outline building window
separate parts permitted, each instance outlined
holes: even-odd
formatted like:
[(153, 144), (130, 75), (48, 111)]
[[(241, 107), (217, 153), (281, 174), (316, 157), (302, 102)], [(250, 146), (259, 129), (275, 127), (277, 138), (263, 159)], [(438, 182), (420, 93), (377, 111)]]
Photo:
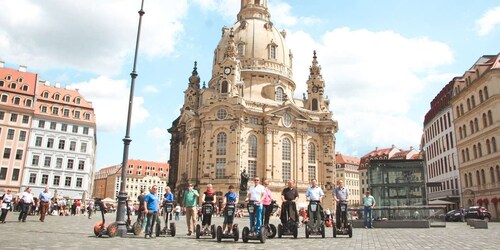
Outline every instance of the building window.
[(13, 102), (14, 105), (19, 105), (20, 104), (20, 100), (22, 100), (18, 97), (14, 97)]
[(309, 180), (316, 179), (316, 166), (308, 166), (308, 174)]
[(63, 150), (64, 150), (65, 146), (65, 140), (59, 140), (59, 142), (58, 149)]
[(292, 118), (290, 114), (286, 113), (283, 116), (283, 125), (287, 127), (290, 127), (292, 123)]
[(34, 166), (38, 166), (39, 164), (39, 155), (33, 155), (32, 158), (32, 165)]
[(28, 107), (32, 107), (32, 100), (30, 99), (26, 99), (25, 102), (25, 106)]
[(13, 82), (10, 84), (10, 88), (12, 89), (16, 89), (17, 85), (17, 84)]
[(27, 133), (26, 131), (20, 131), (19, 137), (19, 141), (26, 141), (26, 137)]
[(17, 122), (18, 114), (14, 113), (12, 113), (11, 116), (10, 121), (13, 122)]
[(81, 147), (80, 152), (85, 153), (86, 153), (87, 149), (87, 143), (81, 143)]
[(59, 186), (60, 184), (60, 176), (54, 176), (53, 183), (54, 186)]
[(48, 180), (49, 176), (45, 174), (43, 175), (42, 176), (41, 183), (42, 185), (46, 185), (48, 184)]
[(284, 101), (284, 92), (283, 88), (279, 87), (277, 89), (276, 87), (275, 96), (275, 100), (278, 101)]
[(77, 188), (81, 188), (82, 186), (83, 179), (81, 178), (77, 178), (76, 182), (76, 186)]
[(68, 109), (63, 109), (63, 116), (65, 117), (69, 117), (70, 110)]
[(216, 161), (216, 179), (223, 179), (225, 178), (225, 174), (226, 160), (225, 158), (217, 158)]
[(16, 158), (14, 159), (18, 160), (22, 160), (23, 154), (24, 151), (21, 149), (17, 149), (16, 152)]
[(41, 147), (42, 143), (42, 137), (37, 136), (35, 140), (35, 146), (40, 147)]
[(274, 45), (272, 45), (270, 46), (269, 57), (271, 59), (276, 59), (276, 48), (278, 48)]
[(62, 124), (61, 127), (61, 131), (66, 132), (67, 130), (67, 126), (69, 125), (65, 124)]
[(84, 160), (80, 160), (78, 166), (78, 170), (84, 170), (85, 168), (85, 161)]
[(29, 182), (29, 184), (36, 184), (36, 177), (37, 177), (36, 173), (30, 173)]
[(218, 110), (217, 113), (217, 119), (222, 120), (226, 119), (226, 118), (228, 114), (226, 110), (222, 108)]
[(13, 140), (15, 132), (15, 130), (13, 129), (8, 129), (7, 138), (7, 140)]
[(223, 81), (221, 85), (221, 93), (228, 93), (228, 87), (229, 89), (228, 84), (228, 83), (227, 81)]
[(312, 102), (312, 109), (313, 111), (317, 111), (319, 110), (318, 107), (318, 101), (317, 99), (313, 99)]
[(14, 170), (13, 168), (13, 172), (11, 180), (14, 181), (18, 181), (19, 179), (19, 177), (20, 169), (15, 168)]
[(291, 166), (290, 162), (283, 162), (282, 165), (282, 178), (284, 182), (287, 181), (291, 179)]
[(50, 124), (50, 128), (51, 130), (55, 130), (56, 128), (56, 122), (51, 122)]
[(89, 127), (84, 127), (83, 129), (83, 133), (84, 135), (88, 135), (89, 133)]
[(44, 163), (44, 167), (50, 167), (51, 163), (51, 157), (49, 156), (45, 156)]
[(52, 110), (52, 115), (58, 115), (59, 109), (58, 107), (53, 107)]
[(24, 124), (28, 124), (29, 122), (29, 116), (27, 115), (23, 115), (22, 123)]
[(74, 111), (74, 118), (76, 119), (80, 119), (80, 111)]
[(77, 125), (73, 125), (72, 130), (73, 133), (78, 133), (78, 126)]
[(66, 102), (70, 102), (70, 96), (68, 95), (67, 94), (64, 98), (65, 103)]
[(57, 158), (56, 161), (56, 168), (60, 168), (58, 169), (62, 168), (63, 160), (62, 158)]
[(237, 52), (239, 57), (245, 56), (244, 55), (244, 45), (245, 44), (241, 43), (237, 45)]
[(283, 181), (287, 181), (291, 179), (291, 143), (289, 139), (288, 138), (284, 138), (282, 144), (282, 177)]
[(47, 148), (53, 148), (54, 143), (54, 139), (53, 138), (49, 138), (47, 142)]
[(75, 97), (75, 102), (76, 104), (80, 104), (81, 101), (79, 97), (77, 97), (76, 99)]
[(0, 120), (4, 120), (5, 114), (5, 112), (4, 111), (0, 111)]
[(71, 177), (66, 177), (65, 180), (65, 185), (66, 187), (70, 187), (71, 185)]
[(253, 160), (249, 160), (248, 163), (248, 172), (247, 170), (249, 178), (252, 179), (257, 176), (257, 161)]
[(248, 157), (251, 158), (257, 158), (257, 137), (254, 135), (250, 135), (248, 139)]
[(67, 164), (67, 169), (73, 169), (74, 161), (73, 159), (68, 159)]
[(54, 93), (54, 98), (55, 100), (59, 100), (60, 96), (57, 92), (55, 95)]
[(86, 120), (90, 120), (90, 114), (89, 113), (85, 113), (84, 115), (84, 119)]
[(5, 95), (5, 94), (1, 96), (1, 102), (7, 102), (8, 98), (8, 95)]
[(226, 155), (226, 149), (227, 137), (226, 133), (222, 132), (220, 132), (217, 136), (217, 144), (216, 155)]
[(308, 148), (308, 163), (310, 163), (315, 164), (316, 162), (316, 148), (314, 143), (309, 143)]
[(4, 148), (3, 159), (10, 159), (11, 149), (9, 148)]
[(44, 128), (45, 124), (45, 121), (44, 120), (40, 120), (38, 126), (38, 128)]
[(6, 180), (7, 176), (7, 170), (9, 169), (2, 167), (0, 170), (0, 180)]
[(70, 144), (70, 149), (68, 150), (72, 151), (75, 151), (76, 149), (76, 142), (75, 141), (71, 141)]

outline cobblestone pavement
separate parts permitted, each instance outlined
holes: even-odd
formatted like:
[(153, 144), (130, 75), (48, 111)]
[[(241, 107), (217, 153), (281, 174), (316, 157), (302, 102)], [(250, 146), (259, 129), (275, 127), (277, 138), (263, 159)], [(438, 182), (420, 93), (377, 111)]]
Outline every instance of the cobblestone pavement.
[[(96, 238), (93, 233), (93, 225), (100, 220), (100, 213), (90, 219), (84, 216), (74, 217), (68, 217), (48, 216), (44, 223), (40, 222), (37, 216), (29, 216), (27, 221), (23, 223), (17, 221), (17, 213), (9, 213), (6, 224), (0, 224), (1, 238), (0, 249), (141, 249), (180, 248), (193, 249), (301, 249), (456, 249), (499, 249), (500, 243), (500, 223), (489, 222), (489, 229), (472, 229), (464, 223), (447, 223), (445, 228), (415, 229), (355, 229), (352, 238), (341, 236), (333, 238), (332, 228), (327, 228), (325, 239), (314, 235), (306, 240), (303, 226), (299, 231), (299, 239), (294, 239), (290, 237), (269, 239), (263, 244), (257, 241), (252, 241), (244, 244), (241, 239), (237, 242), (229, 240), (219, 243), (214, 239), (209, 238), (196, 240), (194, 236), (186, 236), (186, 229), (185, 216), (176, 222), (177, 230), (177, 237), (159, 237), (151, 239), (145, 239), (143, 235), (136, 236), (130, 235), (126, 238), (117, 237), (113, 238)], [(248, 219), (242, 219), (236, 218), (236, 222), (240, 224), (240, 232), (243, 227), (248, 224)], [(106, 214), (107, 221), (114, 221), (116, 214)], [(221, 224), (223, 218), (214, 218), (213, 222), (217, 225)], [(280, 221), (273, 217), (271, 222), (277, 225)]]

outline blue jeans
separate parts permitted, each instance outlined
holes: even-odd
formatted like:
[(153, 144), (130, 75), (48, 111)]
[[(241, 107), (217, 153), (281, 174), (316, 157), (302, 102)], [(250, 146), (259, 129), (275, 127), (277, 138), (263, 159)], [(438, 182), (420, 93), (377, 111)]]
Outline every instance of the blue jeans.
[(372, 207), (368, 206), (364, 206), (364, 226), (367, 227), (371, 228), (373, 224), (372, 211), (373, 210)]
[[(255, 231), (256, 234), (260, 233), (260, 228), (262, 224), (262, 218), (263, 206), (261, 205), (257, 205), (259, 206), (255, 206), (254, 214), (253, 215), (255, 216), (250, 216), (250, 223), (251, 231)], [(252, 227), (254, 226), (254, 222), (256, 227)], [(255, 223), (255, 219), (256, 219), (256, 223)], [(255, 230), (252, 230), (253, 229)]]

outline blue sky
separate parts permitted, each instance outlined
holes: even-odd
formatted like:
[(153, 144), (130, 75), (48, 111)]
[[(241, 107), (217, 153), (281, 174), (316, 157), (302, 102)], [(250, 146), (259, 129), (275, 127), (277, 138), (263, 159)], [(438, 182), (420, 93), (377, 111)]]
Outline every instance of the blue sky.
[[(316, 49), (326, 84), (325, 92), (331, 100), (330, 108), (339, 124), (336, 151), (352, 156), (361, 156), (376, 148), (389, 147), (393, 144), (399, 148), (419, 147), (424, 117), (434, 96), (455, 76), (462, 75), (482, 55), (500, 53), (500, 3), (492, 0), (475, 1), (457, 0), (388, 1), (290, 0), (270, 0), (271, 19), (277, 28), (286, 30), (288, 44), (294, 55), (294, 80), (297, 86), (294, 96), (300, 98), (305, 90), (305, 84), (312, 59), (312, 51)], [(94, 104), (98, 130), (97, 169), (122, 162), (123, 151), (129, 92), (140, 0), (73, 1), (55, 0), (0, 0), (2, 11), (0, 18), (0, 60), (5, 61), (7, 67), (16, 68), (20, 65), (28, 65), (28, 71), (40, 74), (40, 78), (70, 88), (78, 88), (85, 98)], [(233, 25), (240, 7), (240, 0), (145, 0), (143, 20), (135, 89), (129, 158), (161, 162), (169, 160), (169, 135), (166, 131), (178, 115), (194, 61), (198, 61), (198, 69), (202, 82), (210, 80), (213, 52), (221, 36), (221, 27)]]

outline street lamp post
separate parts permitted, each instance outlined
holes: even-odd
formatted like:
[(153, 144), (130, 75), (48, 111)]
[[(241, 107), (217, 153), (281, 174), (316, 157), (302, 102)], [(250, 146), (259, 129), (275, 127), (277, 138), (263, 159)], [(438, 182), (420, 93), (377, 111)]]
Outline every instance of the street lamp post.
[(124, 146), (123, 159), (121, 167), (121, 182), (120, 191), (118, 195), (118, 205), (116, 217), (116, 221), (118, 226), (118, 235), (122, 237), (126, 237), (127, 231), (125, 217), (127, 194), (125, 189), (126, 183), (126, 168), (128, 160), (129, 145), (132, 140), (130, 138), (130, 128), (132, 112), (134, 90), (135, 80), (138, 75), (136, 72), (137, 58), (139, 45), (142, 17), (145, 13), (143, 10), (144, 0), (142, 0), (141, 9), (138, 11), (139, 15), (139, 21), (136, 42), (135, 52), (133, 65), (133, 69), (130, 75), (131, 77), (131, 81), (127, 120), (126, 129), (126, 134), (124, 140), (123, 138)]

